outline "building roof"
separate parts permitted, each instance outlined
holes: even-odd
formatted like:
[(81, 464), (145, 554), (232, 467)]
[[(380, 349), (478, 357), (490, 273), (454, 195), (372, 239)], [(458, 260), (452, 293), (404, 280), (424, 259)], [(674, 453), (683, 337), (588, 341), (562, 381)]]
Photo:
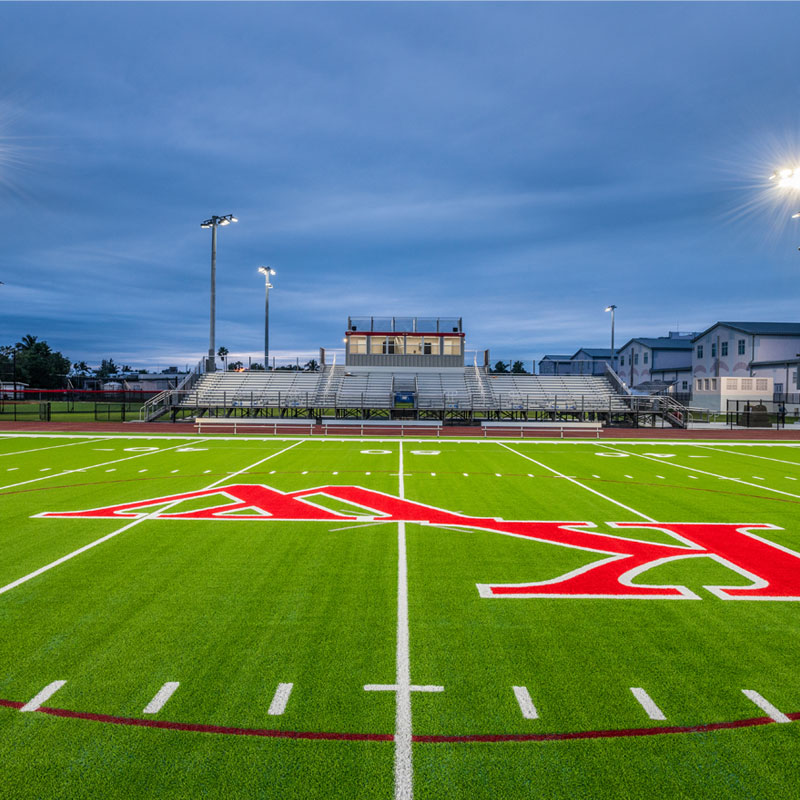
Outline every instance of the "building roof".
[(571, 359), (571, 355), (567, 354), (547, 354), (542, 357), (541, 361), (546, 360), (552, 360), (567, 361)]
[(742, 332), (753, 335), (796, 336), (800, 337), (800, 322), (742, 322), (718, 321), (701, 333), (694, 337), (693, 341), (697, 340), (718, 326), (723, 325)]
[(693, 347), (693, 340), (689, 338), (680, 338), (660, 337), (653, 338), (641, 337), (634, 337), (619, 349), (621, 350), (633, 343), (637, 343), (642, 345), (651, 349), (670, 350), (680, 350), (691, 351)]
[(782, 360), (758, 361), (750, 362), (749, 367), (758, 367), (779, 366), (781, 367), (791, 365), (800, 365), (800, 358), (796, 357)]
[(611, 358), (611, 348), (587, 348), (583, 347), (570, 357), (574, 359), (577, 354), (582, 352), (593, 358)]

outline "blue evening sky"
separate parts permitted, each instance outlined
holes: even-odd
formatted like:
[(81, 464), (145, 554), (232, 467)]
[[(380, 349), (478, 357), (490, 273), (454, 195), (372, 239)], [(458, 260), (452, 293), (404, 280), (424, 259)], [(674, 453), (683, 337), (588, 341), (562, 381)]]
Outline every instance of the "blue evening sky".
[(263, 347), (263, 279), (255, 270), (264, 263), (277, 269), (271, 300), (271, 346), (275, 356), (307, 360), (321, 347), (340, 348), (347, 315), (462, 315), (470, 349), (491, 348), (493, 358), (536, 360), (544, 353), (572, 353), (581, 346), (608, 346), (610, 321), (603, 307), (617, 303), (617, 345), (634, 336), (704, 329), (718, 319), (793, 321), (800, 319), (800, 221), (792, 221), (793, 199), (780, 199), (766, 177), (785, 162), (800, 163), (799, 6), (794, 3), (100, 3), (0, 3), (0, 206), (2, 212), (0, 345), (34, 333), (71, 358), (95, 364), (104, 356), (138, 367), (195, 364), (207, 351), (210, 232), (198, 226), (208, 215), (234, 212), (241, 222), (219, 231), (217, 345), (256, 360)]

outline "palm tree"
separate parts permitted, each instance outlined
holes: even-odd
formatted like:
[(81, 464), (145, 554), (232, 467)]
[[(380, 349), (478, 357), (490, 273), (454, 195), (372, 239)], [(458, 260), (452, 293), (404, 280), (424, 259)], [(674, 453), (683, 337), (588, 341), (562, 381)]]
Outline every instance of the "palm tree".
[(19, 350), (30, 350), (36, 343), (39, 337), (31, 335), (26, 335), (22, 337), (22, 341), (16, 344), (16, 348)]
[(229, 350), (226, 347), (222, 346), (217, 350), (217, 356), (223, 359), (225, 363), (225, 369), (227, 372), (227, 355), (229, 354)]

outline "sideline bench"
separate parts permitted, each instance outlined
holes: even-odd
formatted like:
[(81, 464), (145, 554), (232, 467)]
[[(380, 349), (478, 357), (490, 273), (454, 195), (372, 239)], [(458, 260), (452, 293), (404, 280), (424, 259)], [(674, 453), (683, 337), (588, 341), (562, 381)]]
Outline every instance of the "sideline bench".
[(276, 435), (280, 433), (297, 433), (312, 434), (315, 422), (313, 419), (247, 418), (200, 418), (195, 420), (195, 425), (198, 434), (207, 433), (270, 433)]
[(400, 436), (407, 432), (431, 433), (439, 436), (441, 432), (442, 422), (437, 420), (348, 420), (323, 420), (323, 431), (326, 435), (335, 433), (346, 434), (354, 434), (354, 428), (358, 430), (359, 435), (371, 434), (378, 435), (382, 433), (388, 435), (397, 435), (399, 428)]
[(522, 438), (527, 434), (538, 435), (559, 433), (560, 438), (564, 438), (566, 433), (588, 434), (593, 432), (598, 439), (603, 426), (601, 422), (555, 422), (551, 423), (535, 422), (483, 421), (481, 424), (484, 436), (489, 435), (489, 431), (511, 435), (516, 435)]

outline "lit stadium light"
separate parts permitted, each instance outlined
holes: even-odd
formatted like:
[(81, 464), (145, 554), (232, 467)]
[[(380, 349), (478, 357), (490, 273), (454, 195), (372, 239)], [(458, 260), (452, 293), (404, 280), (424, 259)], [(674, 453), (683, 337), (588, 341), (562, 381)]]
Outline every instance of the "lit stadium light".
[(770, 180), (775, 182), (776, 186), (781, 189), (800, 190), (800, 166), (793, 168), (786, 168), (776, 171), (770, 176)]
[(226, 226), (239, 220), (232, 214), (219, 216), (215, 215), (201, 223), (201, 229), (212, 229), (211, 274), (210, 301), (210, 323), (209, 348), (206, 366), (207, 371), (215, 371), (215, 304), (216, 294), (215, 290), (216, 276), (216, 239), (218, 226)]

